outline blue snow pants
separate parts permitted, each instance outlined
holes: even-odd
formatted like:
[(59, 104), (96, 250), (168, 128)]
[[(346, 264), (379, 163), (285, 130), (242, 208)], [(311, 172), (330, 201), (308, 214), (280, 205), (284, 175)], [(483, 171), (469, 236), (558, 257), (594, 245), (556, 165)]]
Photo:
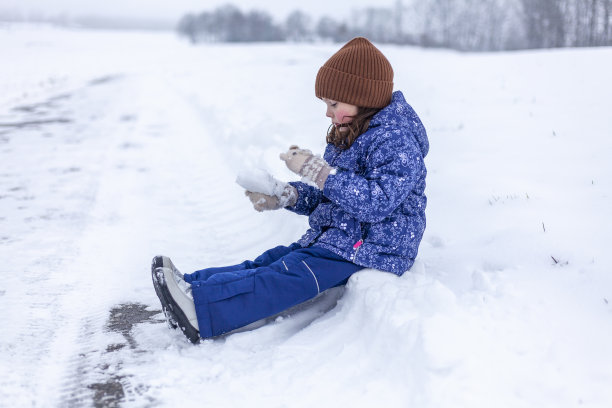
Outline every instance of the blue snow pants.
[(278, 246), (265, 252), (253, 261), (248, 260), (238, 265), (200, 270), (184, 276), (185, 281), (191, 283), (196, 312), (201, 337), (206, 338), (220, 335), (273, 315), (312, 298), (327, 289), (345, 283), (352, 274), (363, 268), (344, 259), (326, 249), (314, 247), (302, 248), (299, 244), (295, 243), (289, 246)]

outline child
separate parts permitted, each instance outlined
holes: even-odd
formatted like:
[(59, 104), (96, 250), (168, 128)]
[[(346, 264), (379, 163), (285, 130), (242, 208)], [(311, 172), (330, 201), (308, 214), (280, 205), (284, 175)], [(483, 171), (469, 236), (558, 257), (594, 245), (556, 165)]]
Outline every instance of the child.
[(401, 275), (412, 266), (425, 228), (426, 198), (424, 194), (426, 170), (423, 160), (429, 148), (426, 132), (419, 118), (399, 91), (393, 92), (393, 70), (385, 56), (365, 38), (358, 37), (348, 42), (321, 67), (316, 77), (315, 94), (327, 104), (326, 116), (331, 118), (324, 158), (313, 155), (310, 151), (293, 146), (280, 156), (289, 168), (307, 182), (284, 183), (275, 179), (275, 188), (267, 192), (245, 191), (257, 211), (283, 208), (309, 217), (310, 228), (297, 243), (268, 250), (254, 260), (227, 267), (202, 269), (191, 274), (181, 274), (167, 257), (158, 256), (153, 259), (152, 272), (154, 286), (170, 325), (181, 330), (195, 344), (199, 339), (217, 336), (273, 315), (314, 297), (329, 288), (345, 283), (352, 274), (364, 268), (373, 268)]

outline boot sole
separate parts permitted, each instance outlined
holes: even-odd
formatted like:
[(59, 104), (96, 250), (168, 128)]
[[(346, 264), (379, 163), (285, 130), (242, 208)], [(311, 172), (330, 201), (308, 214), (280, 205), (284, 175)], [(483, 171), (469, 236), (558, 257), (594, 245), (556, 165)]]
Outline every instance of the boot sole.
[(162, 310), (166, 318), (166, 320), (170, 328), (177, 329), (178, 325), (175, 316), (169, 309), (166, 301), (155, 278), (155, 269), (163, 267), (163, 260), (161, 256), (156, 256), (152, 262), (151, 270), (153, 285), (156, 293), (162, 305)]

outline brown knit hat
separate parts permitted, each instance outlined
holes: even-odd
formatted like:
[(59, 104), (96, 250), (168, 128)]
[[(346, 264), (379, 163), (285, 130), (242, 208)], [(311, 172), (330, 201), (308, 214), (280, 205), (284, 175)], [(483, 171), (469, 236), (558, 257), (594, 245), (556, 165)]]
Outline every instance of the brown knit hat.
[(362, 107), (382, 108), (390, 103), (393, 89), (393, 70), (388, 60), (370, 41), (363, 37), (356, 37), (348, 42), (323, 65), (318, 72), (315, 84), (315, 93), (318, 98), (325, 98)]

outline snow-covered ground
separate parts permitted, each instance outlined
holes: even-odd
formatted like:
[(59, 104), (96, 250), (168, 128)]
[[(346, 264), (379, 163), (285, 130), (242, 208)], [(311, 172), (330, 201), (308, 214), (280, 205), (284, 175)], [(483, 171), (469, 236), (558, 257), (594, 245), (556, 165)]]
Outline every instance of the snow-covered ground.
[(189, 45), (171, 34), (69, 30), (40, 26), (0, 25), (0, 299), (0, 406), (336, 407), (357, 406), (464, 407), (612, 407), (612, 261), (609, 238), (612, 234), (612, 52), (611, 48), (480, 54), (381, 46), (395, 68), (396, 84), (420, 115), (429, 132), (428, 225), (415, 268), (401, 277), (371, 270), (357, 273), (345, 288), (337, 288), (259, 328), (192, 345), (165, 324), (150, 280), (149, 261), (156, 254), (168, 254), (183, 272), (250, 259), (269, 247), (295, 241), (307, 227), (306, 219), (285, 211), (256, 213), (234, 179), (242, 167), (260, 167), (285, 180), (293, 178), (277, 156), (293, 143), (322, 153), (327, 122), (323, 104), (313, 96), (317, 68), (339, 47), (331, 44)]

